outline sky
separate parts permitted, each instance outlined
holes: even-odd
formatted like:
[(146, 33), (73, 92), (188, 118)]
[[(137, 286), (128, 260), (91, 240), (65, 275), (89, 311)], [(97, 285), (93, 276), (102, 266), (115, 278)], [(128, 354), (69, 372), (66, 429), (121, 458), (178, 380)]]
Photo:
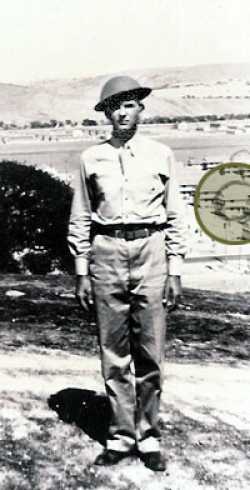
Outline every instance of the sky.
[(94, 75), (114, 73), (125, 70), (215, 63), (250, 62), (250, 0), (0, 0), (0, 82), (23, 83), (44, 79), (80, 78)]

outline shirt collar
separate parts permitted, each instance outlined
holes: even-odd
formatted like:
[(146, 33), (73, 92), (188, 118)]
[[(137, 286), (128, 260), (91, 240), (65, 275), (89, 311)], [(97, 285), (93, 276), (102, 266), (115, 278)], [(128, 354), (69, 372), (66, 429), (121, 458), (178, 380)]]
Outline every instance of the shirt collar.
[(137, 134), (139, 133), (137, 131), (132, 138), (125, 143), (124, 147), (119, 147), (118, 144), (118, 140), (113, 136), (108, 140), (109, 144), (111, 144), (112, 147), (118, 149), (124, 148), (129, 151), (131, 156), (135, 156), (138, 142), (139, 142), (140, 138), (141, 137)]

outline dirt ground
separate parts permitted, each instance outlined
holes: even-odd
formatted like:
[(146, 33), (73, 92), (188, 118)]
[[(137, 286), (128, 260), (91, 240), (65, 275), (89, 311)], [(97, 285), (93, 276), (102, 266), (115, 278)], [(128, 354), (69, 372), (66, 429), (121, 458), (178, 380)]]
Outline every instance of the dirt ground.
[(126, 459), (114, 468), (97, 468), (91, 463), (102, 448), (99, 442), (91, 438), (75, 423), (65, 423), (48, 405), (48, 398), (57, 392), (72, 387), (103, 392), (103, 385), (100, 368), (96, 327), (93, 318), (83, 318), (73, 299), (73, 277), (49, 277), (1, 276), (0, 281), (0, 362), (1, 384), (0, 411), (0, 490), (110, 489), (127, 490), (234, 490), (250, 488), (250, 389), (249, 349), (250, 341), (250, 288), (247, 283), (249, 277), (237, 278), (230, 284), (221, 277), (211, 276), (211, 285), (198, 273), (195, 281), (187, 273), (184, 277), (184, 295), (182, 308), (170, 315), (167, 334), (165, 372), (161, 411), (162, 444), (167, 460), (167, 472), (158, 475), (145, 468), (137, 457)]

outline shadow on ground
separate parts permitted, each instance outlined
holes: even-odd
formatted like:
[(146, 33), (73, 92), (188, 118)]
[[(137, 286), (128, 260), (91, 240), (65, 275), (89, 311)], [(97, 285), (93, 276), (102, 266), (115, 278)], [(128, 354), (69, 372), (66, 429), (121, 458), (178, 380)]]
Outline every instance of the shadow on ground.
[(100, 444), (105, 445), (110, 417), (110, 409), (108, 399), (104, 394), (100, 394), (92, 390), (73, 388), (67, 388), (49, 396), (48, 403), (49, 408), (57, 412), (59, 419), (67, 423), (74, 423), (86, 433), (91, 438), (99, 442)]

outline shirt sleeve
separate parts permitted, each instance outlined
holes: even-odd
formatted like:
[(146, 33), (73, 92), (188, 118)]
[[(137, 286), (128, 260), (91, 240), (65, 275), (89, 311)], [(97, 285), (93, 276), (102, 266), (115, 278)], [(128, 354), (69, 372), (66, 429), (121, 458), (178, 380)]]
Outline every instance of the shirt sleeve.
[(88, 189), (85, 164), (82, 155), (80, 168), (75, 180), (75, 186), (71, 208), (68, 230), (68, 234), (67, 238), (70, 251), (75, 260), (75, 271), (77, 275), (87, 275), (89, 272), (89, 256), (91, 247), (90, 242), (91, 216), (91, 207)]
[(182, 264), (187, 250), (187, 235), (186, 214), (186, 210), (184, 201), (180, 191), (180, 187), (178, 183), (176, 172), (176, 161), (171, 150), (168, 156), (169, 170), (169, 178), (166, 184), (166, 197), (167, 219), (166, 233), (165, 237), (166, 249), (169, 265), (169, 275), (181, 275)]

